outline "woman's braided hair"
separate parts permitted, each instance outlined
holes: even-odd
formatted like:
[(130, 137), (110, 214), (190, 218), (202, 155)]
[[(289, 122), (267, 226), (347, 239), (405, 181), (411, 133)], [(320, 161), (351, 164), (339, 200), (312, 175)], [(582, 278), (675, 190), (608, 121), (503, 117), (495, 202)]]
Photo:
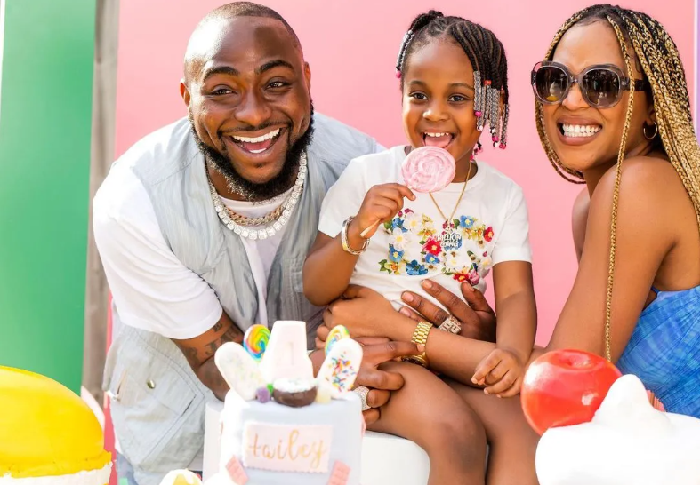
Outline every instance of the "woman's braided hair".
[[(631, 62), (637, 61), (651, 89), (650, 94), (655, 106), (657, 127), (661, 142), (657, 147), (667, 155), (678, 174), (694, 206), (700, 231), (700, 150), (693, 125), (685, 72), (675, 43), (660, 23), (643, 13), (625, 9), (610, 4), (599, 4), (587, 8), (575, 14), (563, 24), (554, 38), (545, 58), (550, 60), (563, 35), (573, 26), (583, 21), (606, 20), (615, 31), (624, 59), (628, 78), (634, 79)], [(611, 306), (616, 252), (616, 232), (621, 172), (633, 108), (634, 88), (632, 84), (617, 160), (612, 210), (608, 276), (606, 297), (605, 344), (606, 359), (611, 360), (610, 337)], [(563, 165), (553, 149), (544, 129), (542, 103), (536, 99), (535, 109), (537, 130), (544, 148), (551, 163), (559, 175), (572, 183), (583, 183), (583, 174)], [(636, 60), (631, 57), (628, 46), (632, 47)]]

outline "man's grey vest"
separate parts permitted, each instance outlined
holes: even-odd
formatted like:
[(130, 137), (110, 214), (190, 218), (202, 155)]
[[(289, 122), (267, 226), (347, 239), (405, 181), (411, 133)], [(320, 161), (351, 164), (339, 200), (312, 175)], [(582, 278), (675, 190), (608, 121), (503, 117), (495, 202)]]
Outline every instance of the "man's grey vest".
[[(157, 485), (166, 472), (188, 466), (204, 445), (204, 403), (217, 399), (196, 377), (179, 349), (167, 338), (123, 324), (120, 320), (117, 301), (113, 308), (114, 340), (110, 348), (105, 370), (103, 387), (111, 397), (111, 414), (122, 453), (134, 467), (136, 481), (141, 485)], [(137, 143), (128, 153), (129, 160), (136, 160), (132, 168), (148, 193), (165, 240), (181, 262), (205, 280), (215, 291), (224, 309), (236, 324), (244, 331), (257, 321), (258, 295), (244, 247), (240, 238), (222, 225), (214, 209), (205, 175), (204, 160), (191, 136), (189, 121), (185, 118), (163, 129), (157, 137), (149, 136)], [(322, 316), (322, 308), (313, 306), (303, 296), (301, 275), (303, 262), (316, 236), (320, 207), (326, 192), (337, 179), (352, 158), (377, 151), (381, 148), (370, 137), (325, 116), (316, 114), (314, 118), (314, 134), (308, 150), (308, 173), (302, 196), (288, 224), (270, 270), (266, 304), (269, 323), (284, 320), (307, 321), (309, 338), (313, 336)]]

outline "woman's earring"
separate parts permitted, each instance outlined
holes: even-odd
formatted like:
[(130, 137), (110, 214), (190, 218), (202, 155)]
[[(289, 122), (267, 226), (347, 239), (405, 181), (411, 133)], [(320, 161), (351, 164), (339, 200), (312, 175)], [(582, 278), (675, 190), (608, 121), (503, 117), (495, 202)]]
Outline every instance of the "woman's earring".
[[(658, 134), (658, 126), (655, 122), (653, 125), (649, 125), (645, 123), (643, 126), (643, 134), (646, 139), (650, 141), (656, 138)], [(651, 135), (647, 133), (647, 128), (651, 126), (653, 126), (653, 134)]]

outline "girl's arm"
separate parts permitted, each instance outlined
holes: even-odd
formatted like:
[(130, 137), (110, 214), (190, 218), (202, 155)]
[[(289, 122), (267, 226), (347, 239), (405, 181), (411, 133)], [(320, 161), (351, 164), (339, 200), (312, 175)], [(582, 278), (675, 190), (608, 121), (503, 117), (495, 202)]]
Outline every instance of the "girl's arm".
[[(359, 256), (343, 250), (340, 234), (334, 238), (319, 232), (303, 266), (302, 276), (304, 296), (315, 306), (325, 306), (334, 300), (340, 297), (348, 285)], [(357, 220), (353, 218), (348, 228), (348, 246), (354, 250), (361, 250), (366, 240), (361, 238), (357, 226)]]
[(494, 268), (494, 286), (496, 313), (498, 317), (498, 324), (496, 328), (496, 348), (509, 351), (517, 356), (522, 364), (526, 364), (532, 351), (535, 339), (536, 325), (536, 310), (532, 271), (532, 266), (529, 262), (521, 261), (510, 261), (497, 264)]
[[(324, 306), (341, 296), (348, 285), (359, 255), (345, 250), (342, 245), (342, 230), (334, 239), (320, 232), (310, 251), (303, 268), (302, 277), (304, 293), (311, 303), (317, 306)], [(353, 251), (360, 251), (376, 231), (380, 223), (391, 220), (403, 206), (404, 196), (414, 201), (415, 197), (408, 187), (394, 183), (373, 186), (367, 192), (356, 216), (351, 219), (347, 227), (347, 247)], [(341, 191), (336, 191), (333, 195), (338, 199), (334, 204), (340, 204)], [(372, 229), (363, 234), (368, 227)]]

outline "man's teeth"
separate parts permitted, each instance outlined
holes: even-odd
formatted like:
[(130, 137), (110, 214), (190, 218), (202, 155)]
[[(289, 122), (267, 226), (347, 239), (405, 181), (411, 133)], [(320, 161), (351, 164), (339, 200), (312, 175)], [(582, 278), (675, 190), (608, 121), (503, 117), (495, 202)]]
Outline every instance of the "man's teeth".
[(425, 136), (438, 138), (452, 135), (449, 133), (443, 133), (445, 132), (437, 133), (425, 132)]
[(590, 137), (597, 133), (602, 128), (598, 125), (584, 125), (562, 124), (563, 132), (566, 137)]
[[(250, 138), (238, 136), (233, 136), (232, 138), (237, 141), (247, 143), (257, 143), (274, 138), (278, 135), (280, 130), (279, 129), (268, 132), (267, 134), (254, 138)], [(255, 151), (251, 150), (251, 152), (255, 153), (259, 153), (259, 151)], [(259, 150), (262, 151), (264, 150)]]

